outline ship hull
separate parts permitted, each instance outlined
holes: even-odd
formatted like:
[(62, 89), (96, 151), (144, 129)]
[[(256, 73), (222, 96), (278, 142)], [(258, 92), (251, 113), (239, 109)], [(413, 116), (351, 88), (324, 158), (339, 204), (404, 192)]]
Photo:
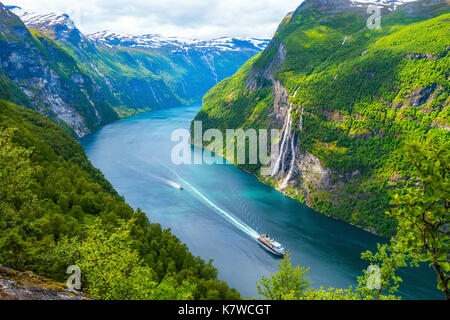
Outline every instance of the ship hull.
[(284, 257), (285, 254), (280, 252), (278, 252), (273, 249), (264, 242), (259, 239), (258, 238), (258, 243), (267, 251), (279, 257)]

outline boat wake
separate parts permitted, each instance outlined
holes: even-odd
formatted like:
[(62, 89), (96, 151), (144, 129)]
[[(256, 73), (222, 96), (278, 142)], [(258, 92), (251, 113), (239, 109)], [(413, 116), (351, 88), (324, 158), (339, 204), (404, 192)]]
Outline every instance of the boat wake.
[(151, 178), (155, 180), (158, 180), (174, 188), (178, 189), (182, 189), (182, 185), (174, 181), (172, 181), (163, 177), (152, 174), (148, 172), (142, 172), (137, 170), (133, 167), (123, 163), (119, 162), (118, 163), (122, 166), (130, 170), (140, 174), (140, 175), (144, 174), (146, 176)]
[[(196, 188), (191, 184), (180, 176), (176, 171), (168, 166), (159, 159), (152, 158), (152, 160), (158, 162), (170, 172), (178, 183), (168, 179), (158, 176), (152, 174), (148, 172), (140, 173), (153, 178), (161, 181), (175, 188), (180, 189), (180, 187), (185, 188), (192, 191), (196, 196), (205, 202), (223, 216), (227, 220), (231, 223), (236, 227), (249, 236), (253, 239), (257, 241), (260, 235), (253, 229), (245, 223), (231, 214), (221, 208), (209, 199)], [(148, 161), (141, 158), (137, 158), (136, 160), (149, 164)], [(129, 167), (130, 169), (134, 170), (133, 168)], [(127, 167), (127, 165), (123, 165)]]
[(171, 186), (177, 189), (182, 190), (183, 188), (183, 186), (181, 184), (168, 180), (167, 179), (167, 183)]
[(222, 209), (204, 195), (200, 191), (185, 180), (176, 172), (172, 169), (166, 166), (166, 168), (172, 172), (182, 183), (195, 193), (198, 197), (204, 201), (211, 207), (221, 214), (224, 218), (230, 222), (236, 227), (242, 231), (255, 240), (258, 240), (259, 234), (253, 229), (242, 221), (235, 217), (231, 214)]

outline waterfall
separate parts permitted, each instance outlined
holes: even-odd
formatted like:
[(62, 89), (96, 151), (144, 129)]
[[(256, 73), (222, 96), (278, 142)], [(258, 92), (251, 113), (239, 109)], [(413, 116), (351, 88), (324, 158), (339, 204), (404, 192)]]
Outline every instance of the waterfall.
[(296, 155), (295, 144), (295, 139), (296, 135), (295, 133), (291, 141), (291, 147), (292, 159), (291, 159), (289, 172), (282, 184), (281, 187), (283, 190), (287, 185), (292, 176), (293, 170), (295, 166)]
[(214, 63), (214, 58), (212, 58), (212, 65), (208, 58), (205, 54), (203, 54), (203, 58), (207, 64), (210, 69), (212, 73), (215, 78), (215, 82), (218, 83), (218, 78), (217, 74), (215, 70)]
[(283, 136), (280, 151), (279, 149), (279, 154), (274, 167), (271, 174), (272, 177), (276, 175), (279, 172), (282, 155), (284, 154), (284, 150), (287, 136), (290, 136), (291, 126), (291, 115), (292, 103), (291, 103), (289, 108), (287, 122), (283, 131)]
[[(283, 172), (285, 168), (284, 169), (285, 164), (282, 160), (284, 155), (291, 149), (292, 159), (290, 164), (288, 178), (283, 182), (282, 187), (287, 184), (292, 175), (293, 168), (295, 165), (296, 156), (295, 144), (296, 134), (292, 135), (292, 123), (291, 114), (293, 103), (290, 103), (289, 106), (288, 117), (283, 132), (283, 136), (278, 156), (272, 171), (271, 176), (273, 177), (279, 173), (280, 171)], [(294, 99), (299, 89), (299, 86), (294, 93), (293, 97)], [(302, 117), (300, 120), (302, 127)], [(302, 116), (303, 114), (303, 108), (302, 110)], [(290, 146), (288, 145), (290, 140)]]
[[(286, 155), (290, 148), (293, 148), (289, 144), (292, 138), (292, 122), (291, 113), (293, 104), (291, 103), (290, 105), (289, 114), (286, 131), (286, 135), (287, 139), (286, 141), (286, 145), (284, 149), (282, 154)], [(280, 167), (281, 172), (284, 172), (286, 168), (285, 167), (285, 162), (283, 161), (281, 161), (281, 169)]]
[[(292, 157), (290, 165), (290, 169), (288, 174), (283, 182), (281, 186), (282, 189), (286, 188), (288, 183), (292, 177), (294, 171), (296, 158), (297, 153), (295, 141), (296, 140), (297, 134), (295, 133), (292, 138), (291, 143), (291, 149)], [(299, 128), (301, 132), (303, 128), (303, 116), (304, 110), (302, 107), (301, 112), (301, 114), (299, 122)]]
[(303, 120), (304, 110), (305, 109), (301, 108), (301, 114), (299, 122), (299, 127), (300, 133), (303, 129)]

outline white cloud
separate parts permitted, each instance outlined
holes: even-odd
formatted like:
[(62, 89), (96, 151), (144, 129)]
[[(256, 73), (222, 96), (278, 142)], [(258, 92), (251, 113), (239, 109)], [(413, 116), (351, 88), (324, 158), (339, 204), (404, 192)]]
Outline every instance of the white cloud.
[(137, 34), (157, 33), (169, 36), (179, 36), (193, 38), (207, 39), (225, 36), (248, 36), (262, 38), (271, 38), (278, 25), (287, 13), (294, 10), (301, 4), (302, 0), (71, 0), (9, 0), (7, 4), (16, 5), (28, 10), (43, 13), (53, 12), (68, 13), (83, 33), (92, 33), (98, 31), (107, 30)]

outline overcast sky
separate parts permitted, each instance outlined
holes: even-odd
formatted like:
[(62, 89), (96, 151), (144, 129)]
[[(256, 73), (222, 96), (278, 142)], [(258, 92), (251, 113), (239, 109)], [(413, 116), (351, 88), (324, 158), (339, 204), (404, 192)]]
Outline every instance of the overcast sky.
[(68, 13), (83, 33), (90, 33), (106, 30), (136, 34), (158, 33), (169, 36), (179, 36), (191, 38), (207, 39), (225, 36), (232, 36), (264, 38), (271, 38), (278, 25), (287, 13), (296, 9), (303, 0), (4, 0), (9, 5), (16, 5), (31, 11), (46, 13), (51, 12)]

